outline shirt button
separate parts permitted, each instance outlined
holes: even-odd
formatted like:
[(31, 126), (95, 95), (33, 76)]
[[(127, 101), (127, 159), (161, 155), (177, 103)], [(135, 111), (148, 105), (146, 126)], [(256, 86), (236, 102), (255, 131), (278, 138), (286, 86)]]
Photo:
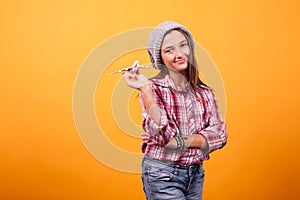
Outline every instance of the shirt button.
[(194, 121), (193, 117), (191, 120), (190, 118), (190, 122), (193, 123)]

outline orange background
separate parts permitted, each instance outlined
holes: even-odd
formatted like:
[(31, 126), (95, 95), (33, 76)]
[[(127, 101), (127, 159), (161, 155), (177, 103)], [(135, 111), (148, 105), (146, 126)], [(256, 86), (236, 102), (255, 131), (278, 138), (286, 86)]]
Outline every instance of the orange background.
[[(195, 38), (208, 52), (217, 65), (225, 84), (227, 101), (226, 114), (229, 136), (228, 145), (223, 149), (211, 155), (211, 160), (205, 163), (206, 175), (204, 193), (204, 199), (222, 200), (247, 199), (300, 199), (299, 149), (300, 129), (298, 116), (300, 111), (299, 78), (300, 69), (299, 52), (299, 4), (296, 0), (278, 1), (263, 0), (249, 1), (232, 0), (228, 1), (157, 1), (53, 1), (7, 1), (1, 1), (0, 15), (1, 25), (0, 49), (1, 53), (0, 106), (0, 146), (1, 172), (0, 199), (132, 199), (144, 199), (141, 182), (139, 174), (124, 173), (108, 168), (89, 154), (80, 140), (74, 124), (72, 112), (72, 94), (75, 78), (82, 63), (89, 53), (99, 44), (111, 36), (127, 30), (143, 27), (152, 27), (165, 20), (175, 20), (187, 26), (192, 32)], [(138, 150), (138, 140), (128, 140), (123, 147)], [(122, 141), (113, 136), (115, 144), (122, 145)], [(131, 63), (131, 57), (127, 63)]]

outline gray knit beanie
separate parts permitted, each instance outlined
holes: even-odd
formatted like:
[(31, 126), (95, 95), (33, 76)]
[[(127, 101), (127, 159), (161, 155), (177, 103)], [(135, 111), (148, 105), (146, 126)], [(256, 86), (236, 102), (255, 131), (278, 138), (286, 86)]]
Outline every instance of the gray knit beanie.
[(161, 23), (156, 27), (155, 27), (151, 33), (148, 41), (147, 48), (150, 58), (152, 65), (155, 69), (161, 69), (162, 67), (163, 62), (161, 59), (161, 54), (160, 56), (162, 42), (166, 34), (167, 33), (172, 30), (176, 29), (180, 29), (186, 33), (187, 37), (189, 37), (191, 44), (192, 50), (194, 50), (194, 41), (193, 37), (191, 33), (187, 28), (182, 25), (172, 21), (168, 21)]

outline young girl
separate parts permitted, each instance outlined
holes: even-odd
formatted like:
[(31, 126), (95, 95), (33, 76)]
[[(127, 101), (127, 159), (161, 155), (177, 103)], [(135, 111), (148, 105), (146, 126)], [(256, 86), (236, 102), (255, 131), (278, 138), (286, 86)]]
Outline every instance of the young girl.
[(194, 53), (194, 40), (189, 30), (182, 25), (175, 22), (163, 22), (156, 27), (152, 32), (149, 39), (147, 48), (153, 67), (160, 70), (159, 74), (155, 77), (149, 80), (144, 75), (139, 72), (124, 72), (123, 77), (129, 86), (138, 89), (140, 92), (142, 108), (143, 126), (145, 132), (142, 136), (143, 142), (141, 146), (144, 154), (144, 158), (142, 162), (142, 178), (144, 191), (148, 200), (183, 200), (187, 199), (192, 200), (201, 200), (204, 177), (203, 161), (209, 159), (209, 153), (221, 148), (226, 144), (227, 136), (225, 123), (222, 118), (214, 95), (212, 90), (199, 79), (199, 74)]

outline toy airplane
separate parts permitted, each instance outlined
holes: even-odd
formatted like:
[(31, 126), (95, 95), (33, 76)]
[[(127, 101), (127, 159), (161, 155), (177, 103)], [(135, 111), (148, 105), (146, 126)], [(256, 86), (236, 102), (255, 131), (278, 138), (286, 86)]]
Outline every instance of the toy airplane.
[(139, 68), (146, 68), (146, 69), (150, 67), (148, 66), (141, 66), (139, 65), (139, 61), (135, 60), (137, 61), (133, 61), (135, 62), (129, 67), (124, 68), (113, 72), (112, 71), (111, 75), (118, 73), (123, 73), (121, 72), (128, 71), (137, 72)]

